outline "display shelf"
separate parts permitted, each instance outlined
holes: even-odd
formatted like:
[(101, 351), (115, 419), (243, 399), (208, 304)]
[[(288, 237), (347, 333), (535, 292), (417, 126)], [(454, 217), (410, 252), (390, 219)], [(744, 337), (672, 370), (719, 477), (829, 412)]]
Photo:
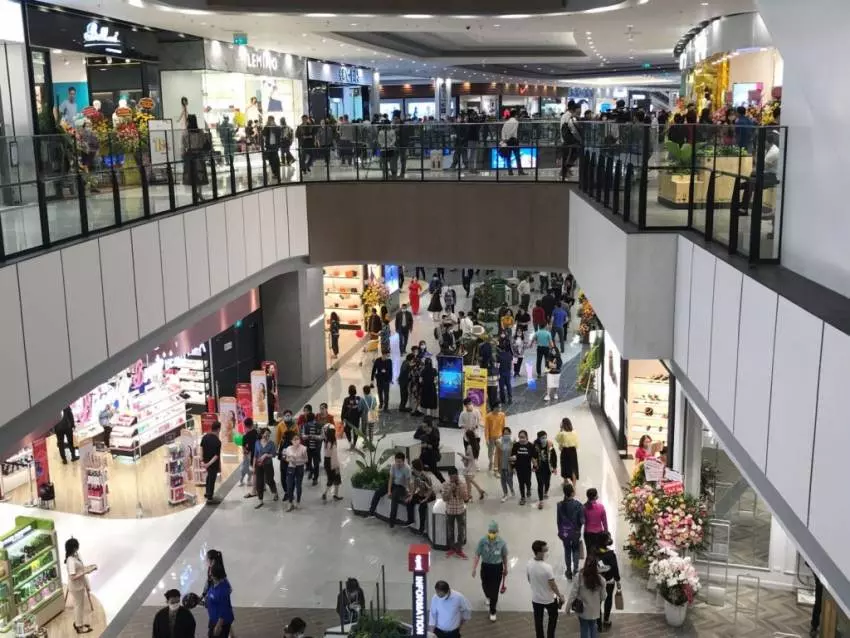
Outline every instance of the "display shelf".
[(55, 578), (54, 580), (47, 583), (45, 588), (49, 588), (58, 584), (60, 587), (55, 590), (47, 597), (43, 599), (33, 607), (24, 610), (19, 613), (34, 614), (40, 611), (46, 607), (48, 603), (50, 603), (57, 599), (62, 594), (61, 583)]
[(174, 421), (169, 420), (165, 421), (153, 430), (148, 430), (144, 433), (136, 437), (118, 437), (122, 441), (130, 441), (131, 445), (122, 444), (110, 446), (114, 450), (119, 450), (123, 452), (132, 452), (135, 448), (132, 442), (137, 441), (140, 448), (145, 446), (152, 441), (186, 424), (185, 408), (180, 415), (175, 417)]
[(27, 585), (34, 579), (46, 571), (51, 568), (56, 568), (58, 562), (54, 559), (53, 561), (41, 567), (36, 571), (29, 575), (24, 581), (18, 582), (14, 584), (14, 589), (17, 590)]
[(46, 554), (52, 552), (54, 548), (51, 546), (47, 546), (46, 548), (40, 551), (24, 563), (16, 567), (12, 574), (13, 579), (19, 576), (24, 569), (31, 564), (39, 559)]

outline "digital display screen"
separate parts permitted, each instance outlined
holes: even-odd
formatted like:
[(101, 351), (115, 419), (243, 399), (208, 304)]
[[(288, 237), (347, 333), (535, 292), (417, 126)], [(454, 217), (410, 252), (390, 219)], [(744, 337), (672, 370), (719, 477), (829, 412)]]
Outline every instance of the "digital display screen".
[(463, 359), (460, 357), (438, 357), (439, 391), (439, 399), (463, 399), (463, 384), (464, 380), (463, 369)]
[(384, 280), (390, 294), (391, 294), (399, 289), (399, 265), (383, 265)]
[[(526, 147), (520, 147), (520, 160), (522, 168), (536, 168), (537, 149)], [(490, 158), (490, 168), (495, 170), (497, 168), (501, 170), (508, 170), (508, 160), (499, 153), (500, 149), (496, 147), (491, 149)], [(512, 150), (510, 156), (511, 168), (516, 169), (516, 158), (515, 154)]]

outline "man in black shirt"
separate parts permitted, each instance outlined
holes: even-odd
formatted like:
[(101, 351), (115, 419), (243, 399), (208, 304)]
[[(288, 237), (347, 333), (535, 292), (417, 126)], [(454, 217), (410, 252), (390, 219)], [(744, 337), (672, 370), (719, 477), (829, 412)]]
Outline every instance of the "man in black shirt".
[(400, 312), (397, 313), (395, 319), (395, 328), (399, 338), (399, 350), (400, 354), (406, 354), (408, 339), (413, 326), (413, 315), (408, 308), (407, 304), (403, 302)]
[(73, 444), (73, 431), (75, 427), (75, 419), (71, 408), (68, 406), (63, 409), (62, 418), (54, 427), (54, 431), (56, 435), (57, 444), (63, 464), (67, 464), (66, 453), (66, 447), (71, 453), (71, 461), (77, 461), (78, 457)]
[(243, 450), (243, 458), (239, 486), (242, 486), (245, 477), (250, 475), (254, 466), (254, 455), (255, 445), (258, 439), (258, 433), (251, 418), (246, 418), (244, 423), (245, 429), (242, 446)]
[(389, 390), (393, 375), (393, 370), (392, 361), (387, 352), (379, 358), (374, 361), (371, 376), (371, 380), (376, 384), (378, 393), (379, 407), (382, 410), (389, 410)]
[(164, 594), (168, 605), (158, 611), (154, 618), (152, 634), (153, 638), (195, 638), (196, 625), (192, 612), (181, 604), (181, 593), (175, 589), (170, 589)]
[(315, 416), (312, 412), (307, 415), (306, 422), (303, 428), (302, 435), (302, 439), (307, 449), (308, 460), (307, 465), (308, 477), (312, 477), (312, 485), (317, 486), (320, 469), (321, 452), (323, 437), (322, 425), (316, 422)]
[(202, 452), (202, 461), (207, 473), (205, 485), (205, 497), (207, 505), (215, 505), (221, 502), (214, 496), (216, 480), (221, 468), (220, 458), (221, 452), (221, 442), (219, 438), (219, 434), (221, 429), (221, 423), (217, 421), (212, 424), (210, 433), (205, 433), (201, 440), (200, 445)]
[(520, 491), (521, 498), (519, 504), (524, 506), (531, 497), (531, 475), (538, 462), (538, 457), (537, 450), (533, 444), (529, 442), (528, 435), (526, 430), (520, 430), (518, 437), (518, 441), (513, 445), (511, 453), (511, 460), (514, 464), (515, 471), (517, 475)]

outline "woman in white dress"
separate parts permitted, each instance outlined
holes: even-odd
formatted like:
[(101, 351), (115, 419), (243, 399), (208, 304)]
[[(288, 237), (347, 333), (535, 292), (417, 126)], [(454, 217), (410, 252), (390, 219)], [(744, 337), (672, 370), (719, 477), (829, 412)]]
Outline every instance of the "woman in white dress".
[(65, 563), (69, 579), (68, 590), (74, 604), (74, 618), (73, 625), (76, 633), (80, 634), (92, 632), (92, 627), (84, 621), (86, 599), (90, 599), (90, 588), (87, 576), (98, 568), (94, 565), (85, 565), (79, 555), (79, 540), (70, 537), (65, 544), (65, 550), (66, 554)]

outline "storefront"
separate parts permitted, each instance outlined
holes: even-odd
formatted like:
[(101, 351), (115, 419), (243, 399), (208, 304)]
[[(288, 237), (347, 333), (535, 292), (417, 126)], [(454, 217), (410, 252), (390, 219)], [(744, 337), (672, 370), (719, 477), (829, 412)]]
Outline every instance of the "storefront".
[(696, 103), (698, 111), (708, 106), (717, 120), (719, 108), (744, 106), (754, 108), (767, 107), (780, 98), (783, 81), (783, 60), (777, 49), (773, 47), (770, 35), (758, 13), (744, 13), (716, 19), (696, 33), (680, 41), (676, 49), (682, 74), (681, 93), (685, 101)]
[(163, 61), (161, 77), (163, 100), (163, 115), (176, 128), (183, 128), (181, 99), (186, 98), (188, 102), (188, 113), (198, 115), (198, 122), (212, 131), (214, 146), (219, 147), (221, 143), (218, 128), (226, 118), (235, 129), (236, 140), (244, 139), (246, 126), (249, 121), (264, 124), (271, 115), (278, 123), (282, 117), (294, 130), (306, 109), (304, 89), (305, 61), (299, 56), (226, 43), (213, 40), (205, 40), (168, 49), (168, 59)]
[(399, 308), (400, 280), (400, 269), (399, 265), (361, 264), (326, 266), (323, 270), (323, 281), (325, 305), (325, 327), (329, 330), (331, 314), (335, 313), (339, 319), (341, 328), (346, 330), (367, 331), (367, 314), (373, 306), (379, 309), (384, 306), (391, 315)]
[(601, 362), (600, 373), (600, 401), (604, 414), (622, 455), (626, 458), (632, 459), (642, 439), (647, 436), (651, 438), (650, 449), (656, 453), (673, 450), (673, 436), (674, 378), (661, 360), (629, 360), (622, 358), (618, 347), (607, 332), (599, 331), (594, 334), (599, 340)]
[(159, 346), (127, 368), (110, 377), (73, 402), (70, 407), (74, 417), (73, 442), (80, 460), (72, 462), (69, 450), (64, 453), (69, 463), (62, 462), (55, 435), (38, 439), (3, 462), (1, 485), (4, 497), (16, 504), (38, 502), (43, 484), (53, 484), (56, 510), (120, 518), (166, 515), (184, 504), (193, 504), (202, 498), (205, 476), (198, 450), (199, 440), (215, 420), (222, 422), (222, 480), (228, 477), (241, 459), (238, 448), (244, 419), (251, 416), (260, 425), (270, 422), (277, 408), (276, 364), (264, 360), (262, 313), (259, 307), (259, 290), (253, 290)]
[(342, 65), (316, 60), (308, 60), (307, 65), (309, 100), (309, 113), (318, 123), (330, 115), (338, 120), (345, 114), (351, 121), (371, 118), (370, 107), (370, 98), (374, 77), (373, 71), (366, 68)]

